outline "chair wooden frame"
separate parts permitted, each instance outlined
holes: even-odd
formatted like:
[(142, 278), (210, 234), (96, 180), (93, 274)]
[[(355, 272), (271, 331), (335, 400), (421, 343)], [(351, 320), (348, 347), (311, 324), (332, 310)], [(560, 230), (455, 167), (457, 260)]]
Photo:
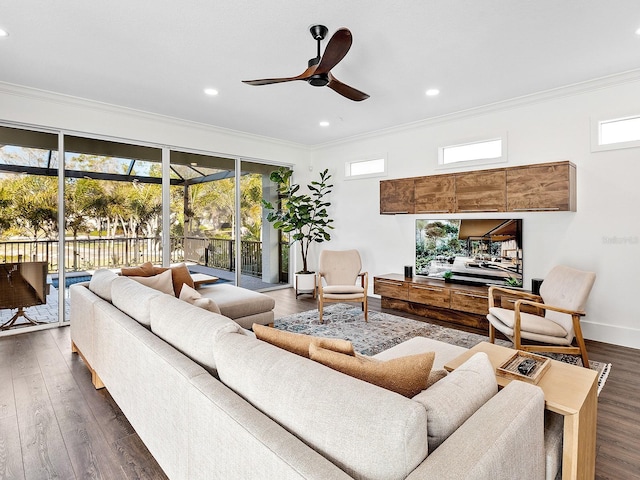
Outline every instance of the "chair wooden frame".
[(332, 302), (336, 303), (353, 302), (361, 303), (364, 314), (365, 322), (368, 322), (368, 300), (367, 296), (368, 288), (368, 272), (362, 272), (358, 274), (363, 291), (363, 297), (350, 299), (346, 298), (325, 298), (323, 291), (323, 284), (322, 280), (325, 274), (319, 273), (317, 275), (318, 287), (317, 285), (318, 293), (317, 297), (318, 301), (319, 322), (323, 324), (323, 313), (324, 303), (328, 303)]
[[(497, 286), (491, 286), (489, 289), (489, 308), (495, 307), (495, 292), (501, 292), (522, 298), (517, 300), (514, 305), (514, 312), (513, 341), (515, 349), (530, 352), (541, 352), (564, 353), (576, 355), (581, 355), (584, 368), (590, 368), (586, 346), (582, 332), (579, 318), (587, 314), (583, 311), (575, 311), (562, 308), (543, 303), (541, 297), (527, 292), (519, 291)], [(550, 310), (571, 315), (577, 346), (551, 345), (540, 345), (522, 344), (521, 329), (521, 311), (523, 306), (528, 306), (544, 310)], [(495, 343), (495, 333), (496, 329), (493, 324), (489, 321), (489, 339), (491, 343)]]

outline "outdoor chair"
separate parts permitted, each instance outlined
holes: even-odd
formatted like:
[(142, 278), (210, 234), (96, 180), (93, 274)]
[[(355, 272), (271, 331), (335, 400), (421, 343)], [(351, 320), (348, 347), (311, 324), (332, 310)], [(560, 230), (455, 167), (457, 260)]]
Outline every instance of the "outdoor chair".
[[(582, 271), (564, 266), (555, 266), (541, 284), (539, 296), (526, 292), (495, 286), (489, 287), (489, 313), (487, 317), (489, 324), (489, 336), (491, 343), (495, 343), (495, 330), (497, 329), (513, 341), (515, 349), (531, 352), (550, 352), (580, 355), (584, 367), (589, 368), (589, 361), (580, 323), (580, 317), (585, 315), (584, 307), (595, 280), (595, 273)], [(495, 305), (495, 293), (521, 298), (515, 301), (513, 310)], [(525, 306), (541, 309), (537, 314), (523, 312)], [(523, 344), (522, 340), (534, 341), (535, 344)], [(572, 345), (575, 337), (577, 346)]]
[[(361, 272), (362, 266), (361, 260), (358, 250), (339, 251), (323, 250), (320, 254), (319, 261), (318, 284), (318, 299), (319, 321), (323, 322), (323, 310), (325, 302), (356, 302), (361, 303), (365, 321), (368, 321), (367, 293), (368, 289), (368, 272)], [(355, 283), (359, 277), (359, 286)]]

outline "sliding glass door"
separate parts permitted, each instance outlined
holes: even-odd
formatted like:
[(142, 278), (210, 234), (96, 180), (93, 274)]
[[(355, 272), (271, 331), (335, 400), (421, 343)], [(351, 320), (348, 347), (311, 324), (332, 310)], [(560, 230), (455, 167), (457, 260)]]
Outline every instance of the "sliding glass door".
[(59, 228), (58, 223), (58, 134), (25, 129), (0, 126), (0, 333), (44, 326), (63, 321), (59, 314), (60, 289), (65, 290), (58, 283), (60, 263), (58, 253)]

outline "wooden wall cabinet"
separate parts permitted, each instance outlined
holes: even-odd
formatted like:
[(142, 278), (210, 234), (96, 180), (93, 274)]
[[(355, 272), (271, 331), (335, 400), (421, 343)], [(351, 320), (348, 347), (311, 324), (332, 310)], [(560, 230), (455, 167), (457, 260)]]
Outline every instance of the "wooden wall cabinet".
[(507, 210), (512, 211), (576, 211), (576, 167), (568, 161), (549, 164), (544, 164), (510, 168), (506, 170), (507, 200)]
[(414, 178), (407, 178), (405, 179), (397, 179), (380, 181), (380, 214), (405, 214), (414, 213)]
[(551, 211), (576, 211), (576, 166), (567, 161), (560, 162), (447, 174), (380, 181), (380, 214), (406, 214), (494, 212)]
[(415, 214), (434, 213), (447, 213), (454, 212), (456, 200), (455, 185), (455, 175), (435, 175), (435, 176), (416, 177), (414, 186), (415, 192)]
[(504, 212), (506, 209), (506, 172), (501, 169), (499, 170), (487, 170), (457, 174), (455, 184), (456, 212)]

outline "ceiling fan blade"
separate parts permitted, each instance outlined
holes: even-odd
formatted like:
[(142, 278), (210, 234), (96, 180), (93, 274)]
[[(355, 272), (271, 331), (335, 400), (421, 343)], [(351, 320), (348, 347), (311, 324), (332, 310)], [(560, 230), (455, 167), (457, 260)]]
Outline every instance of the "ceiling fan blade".
[(291, 81), (300, 80), (305, 80), (312, 76), (315, 72), (317, 67), (318, 66), (314, 65), (309, 67), (301, 74), (297, 76), (293, 77), (273, 78), (269, 79), (247, 80), (241, 81), (244, 83), (250, 85), (256, 86), (287, 82)]
[(346, 28), (341, 28), (335, 32), (329, 41), (322, 56), (321, 60), (316, 70), (316, 73), (321, 74), (327, 73), (342, 60), (349, 50), (352, 44), (352, 36), (350, 31)]
[(345, 84), (336, 79), (330, 72), (329, 75), (329, 82), (326, 86), (330, 88), (341, 95), (351, 100), (356, 101), (361, 101), (369, 98), (369, 95)]

